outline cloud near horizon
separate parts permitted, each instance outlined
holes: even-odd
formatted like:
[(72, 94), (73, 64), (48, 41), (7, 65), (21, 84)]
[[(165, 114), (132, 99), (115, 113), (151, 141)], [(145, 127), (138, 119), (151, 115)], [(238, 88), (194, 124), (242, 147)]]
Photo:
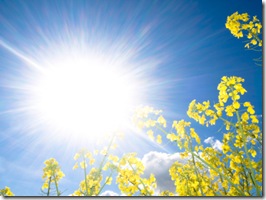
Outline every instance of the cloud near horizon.
[(115, 192), (114, 192), (110, 190), (106, 190), (108, 191), (104, 191), (104, 192), (99, 195), (101, 196), (121, 196)]
[(169, 170), (173, 163), (177, 161), (181, 163), (185, 163), (187, 159), (182, 159), (179, 154), (180, 153), (169, 154), (155, 151), (151, 151), (143, 156), (142, 161), (145, 167), (145, 172), (144, 176), (148, 178), (152, 172), (155, 175), (157, 182), (156, 194), (155, 195), (160, 193), (160, 192), (164, 190), (168, 190), (172, 192), (175, 192), (175, 188), (176, 188), (169, 174)]

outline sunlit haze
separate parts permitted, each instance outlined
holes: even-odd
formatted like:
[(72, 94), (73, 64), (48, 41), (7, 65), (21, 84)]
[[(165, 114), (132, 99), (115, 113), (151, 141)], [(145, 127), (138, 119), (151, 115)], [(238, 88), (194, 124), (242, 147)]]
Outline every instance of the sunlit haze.
[(91, 138), (96, 137), (100, 137), (105, 133), (114, 131), (127, 125), (130, 113), (135, 105), (137, 96), (137, 82), (133, 80), (129, 73), (123, 73), (122, 68), (115, 63), (108, 63), (109, 60), (101, 56), (86, 55), (78, 52), (73, 52), (70, 54), (64, 54), (47, 61), (47, 65), (36, 81), (32, 90), (32, 95), (29, 97), (32, 98), (33, 108), (32, 112), (41, 120), (62, 135), (73, 134), (77, 137), (83, 136), (87, 136)]

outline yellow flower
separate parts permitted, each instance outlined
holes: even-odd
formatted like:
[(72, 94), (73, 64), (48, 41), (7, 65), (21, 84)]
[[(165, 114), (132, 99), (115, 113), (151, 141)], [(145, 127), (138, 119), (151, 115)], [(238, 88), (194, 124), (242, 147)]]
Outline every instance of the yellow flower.
[(74, 160), (77, 160), (80, 156), (80, 154), (76, 153), (74, 157)]
[(228, 134), (224, 134), (224, 139), (227, 141), (231, 140), (230, 139), (230, 133), (226, 133)]
[(150, 119), (146, 121), (144, 125), (145, 126), (148, 128), (150, 127), (154, 127), (156, 125), (156, 121), (154, 120), (152, 120)]
[(199, 147), (197, 146), (195, 146), (194, 149), (197, 153), (199, 151)]
[(107, 155), (107, 148), (103, 148), (105, 149), (101, 150), (100, 154), (105, 155)]
[(199, 148), (199, 150), (203, 151), (204, 149), (202, 145), (200, 145)]
[(88, 159), (92, 158), (92, 153), (88, 152), (85, 154), (85, 158), (90, 158)]
[(199, 123), (202, 125), (204, 125), (205, 121), (206, 120), (205, 115), (202, 115), (199, 119)]
[(238, 165), (237, 167), (236, 163), (231, 160), (230, 163), (230, 168), (237, 171), (238, 169)]
[(255, 178), (258, 182), (262, 182), (262, 172), (261, 174), (257, 174), (256, 173)]
[(195, 139), (198, 144), (202, 143), (201, 142), (200, 138), (197, 136)]
[(43, 190), (47, 188), (48, 188), (48, 184), (49, 183), (45, 182), (42, 187), (42, 191)]
[(239, 175), (236, 175), (236, 173), (233, 177), (232, 182), (235, 184), (239, 184), (240, 180)]
[(108, 159), (114, 162), (118, 162), (119, 158), (117, 157), (119, 156), (109, 155)]
[(188, 157), (188, 152), (182, 152), (184, 153), (180, 153), (180, 156), (182, 159)]
[(225, 155), (230, 149), (230, 146), (227, 144), (223, 144), (222, 146), (222, 150)]
[(251, 157), (256, 157), (257, 153), (254, 149), (251, 149), (247, 151), (253, 156)]
[(247, 110), (250, 114), (254, 114), (255, 112), (252, 106), (249, 106)]
[(247, 112), (244, 112), (241, 116), (242, 121), (247, 121), (249, 118), (249, 116)]
[(252, 119), (252, 123), (259, 123), (259, 122), (256, 116), (255, 115), (251, 115), (250, 118)]
[(233, 106), (230, 105), (226, 107), (225, 111), (227, 116), (228, 116), (232, 117), (234, 112), (236, 111)]
[(258, 42), (254, 39), (252, 39), (251, 42), (251, 44), (256, 45), (257, 43)]
[(78, 163), (75, 163), (74, 167), (73, 165), (73, 170), (77, 169), (78, 167)]
[(87, 165), (85, 161), (81, 161), (83, 162), (80, 162), (80, 165), (82, 169), (88, 168), (87, 167)]
[(240, 106), (239, 102), (235, 101), (233, 102), (233, 106), (235, 109), (239, 109), (240, 107)]
[(234, 145), (235, 147), (242, 148), (243, 146), (243, 141), (241, 136), (237, 135), (236, 138)]
[(230, 123), (229, 122), (225, 122), (226, 128), (226, 130), (230, 130)]
[(260, 46), (260, 42), (259, 35), (261, 33), (260, 29), (261, 31), (262, 26), (259, 20), (258, 20), (255, 15), (252, 20), (249, 17), (247, 13), (239, 14), (237, 11), (230, 16), (227, 17), (226, 25), (225, 25), (227, 29), (229, 29), (232, 35), (238, 38), (242, 37), (244, 36), (243, 31), (247, 31), (247, 32), (246, 36), (249, 41), (245, 46), (245, 48), (250, 48), (250, 44), (252, 44), (254, 46)]
[(162, 143), (162, 139), (161, 135), (157, 135), (156, 143), (157, 142), (159, 144), (161, 144)]
[[(44, 183), (42, 187), (43, 190), (50, 187), (51, 184), (57, 182), (57, 188), (58, 186), (58, 182), (65, 176), (63, 172), (62, 172), (58, 163), (54, 158), (50, 158), (44, 162), (45, 166), (43, 169), (43, 174), (42, 178), (44, 179)], [(59, 195), (60, 193), (57, 189), (57, 194)]]
[(174, 193), (171, 192), (167, 190), (163, 191), (158, 195), (161, 196), (175, 196)]
[(95, 159), (93, 158), (91, 158), (89, 162), (90, 165), (93, 165), (95, 163)]
[(239, 156), (233, 156), (232, 159), (235, 163), (241, 163), (241, 157)]
[(112, 181), (112, 177), (106, 177), (106, 181), (105, 181), (107, 185), (111, 185)]
[(157, 121), (158, 123), (162, 125), (164, 126), (162, 127), (166, 127), (166, 121), (162, 115), (157, 119)]
[(199, 145), (200, 143), (200, 139), (198, 135), (195, 131), (194, 128), (190, 128), (190, 134), (193, 139), (194, 137), (196, 141)]
[(250, 33), (248, 33), (247, 38), (250, 39), (252, 38), (252, 34)]
[(153, 136), (154, 132), (152, 130), (148, 130), (147, 133), (150, 139), (153, 140), (154, 140), (154, 134)]
[(169, 134), (167, 134), (167, 139), (168, 139), (172, 142), (176, 140), (177, 140), (178, 137), (176, 137), (178, 136), (173, 133)]
[(197, 133), (196, 133), (194, 128), (190, 128), (190, 134), (192, 138), (196, 138), (198, 136)]
[[(105, 171), (110, 167), (111, 163), (109, 162), (107, 162), (103, 167), (102, 169)], [(125, 164), (126, 164), (126, 163), (125, 162)]]
[(4, 189), (0, 189), (0, 196), (14, 196), (13, 192), (11, 191), (9, 187), (6, 186)]
[(246, 102), (242, 105), (244, 105), (244, 107), (248, 107), (252, 106), (250, 102)]
[(252, 140), (250, 141), (252, 145), (256, 145), (256, 141), (254, 140)]
[(76, 190), (71, 196), (84, 196), (84, 195), (80, 190)]

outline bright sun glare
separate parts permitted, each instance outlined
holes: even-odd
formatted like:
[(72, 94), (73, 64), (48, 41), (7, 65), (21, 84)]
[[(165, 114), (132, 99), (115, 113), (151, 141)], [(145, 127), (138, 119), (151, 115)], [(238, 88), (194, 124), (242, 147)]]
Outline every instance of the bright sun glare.
[(129, 114), (136, 98), (136, 85), (129, 76), (121, 71), (120, 67), (114, 66), (106, 61), (101, 57), (77, 55), (61, 55), (63, 56), (49, 60), (45, 70), (37, 81), (33, 92), (35, 109), (40, 117), (54, 129), (59, 130), (64, 134), (69, 133), (81, 136), (99, 137), (102, 133), (111, 132), (126, 125)]

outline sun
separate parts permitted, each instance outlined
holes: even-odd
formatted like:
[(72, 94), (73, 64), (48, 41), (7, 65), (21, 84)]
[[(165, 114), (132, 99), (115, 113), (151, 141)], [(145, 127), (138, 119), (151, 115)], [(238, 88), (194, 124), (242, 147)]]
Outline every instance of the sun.
[(129, 73), (121, 69), (128, 66), (121, 66), (101, 56), (100, 57), (77, 54), (64, 54), (49, 60), (44, 67), (45, 69), (35, 82), (33, 92), (33, 103), (35, 112), (42, 121), (52, 129), (65, 136), (74, 135), (79, 138), (83, 137), (98, 138), (103, 134), (112, 132), (127, 125), (130, 112), (135, 105), (137, 96), (137, 85), (132, 78)]

